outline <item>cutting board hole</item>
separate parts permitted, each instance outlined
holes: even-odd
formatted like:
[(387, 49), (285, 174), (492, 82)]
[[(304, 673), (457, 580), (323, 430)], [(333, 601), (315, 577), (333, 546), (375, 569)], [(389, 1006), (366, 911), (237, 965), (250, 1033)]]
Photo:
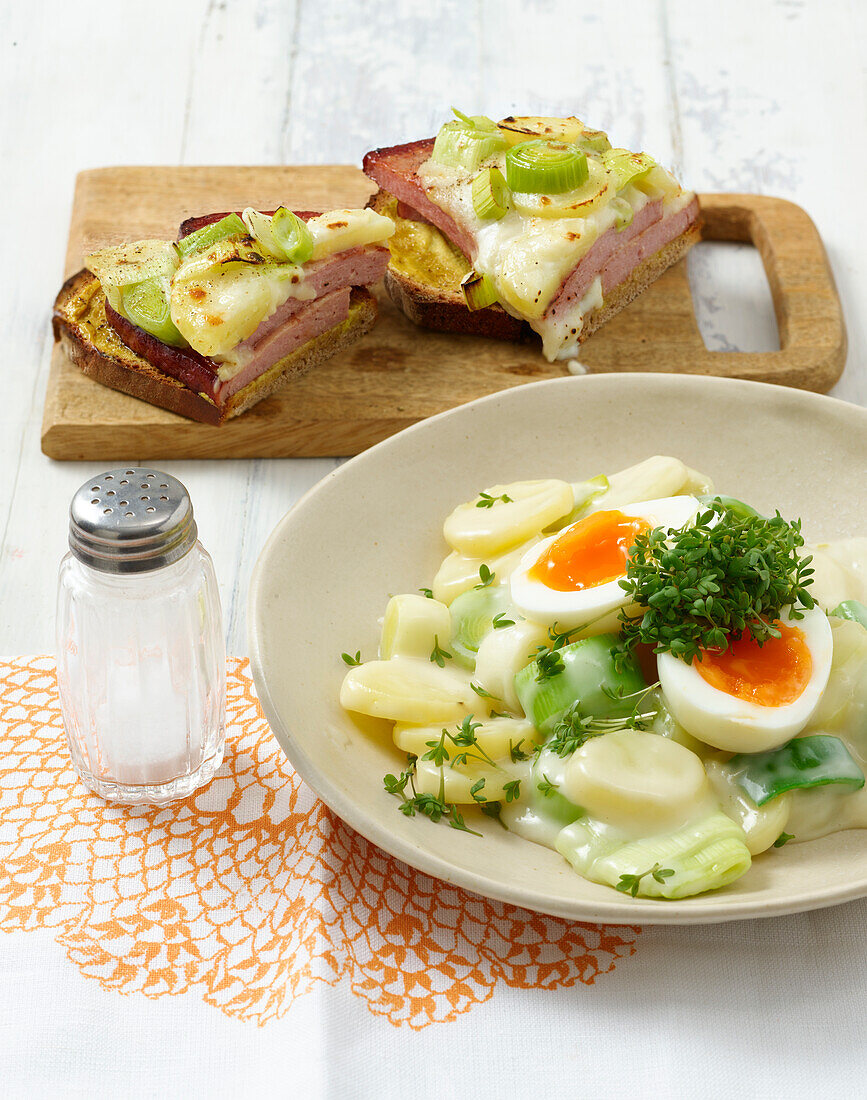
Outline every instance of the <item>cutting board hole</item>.
[(696, 317), (703, 341), (708, 351), (741, 352), (771, 352), (780, 350), (779, 337), (770, 289), (759, 252), (751, 244), (717, 241), (703, 241), (690, 250), (688, 257), (688, 276)]

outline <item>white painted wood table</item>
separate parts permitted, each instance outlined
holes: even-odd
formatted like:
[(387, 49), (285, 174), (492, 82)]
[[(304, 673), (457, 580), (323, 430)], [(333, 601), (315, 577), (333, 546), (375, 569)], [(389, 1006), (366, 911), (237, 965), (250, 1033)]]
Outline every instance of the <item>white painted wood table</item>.
[[(647, 148), (697, 190), (753, 191), (790, 198), (807, 209), (824, 238), (844, 307), (850, 342), (848, 365), (834, 395), (867, 404), (865, 133), (867, 129), (867, 6), (859, 0), (696, 0), (592, 2), (588, 0), (396, 0), (150, 0), (149, 4), (2, 0), (0, 48), (0, 194), (3, 200), (4, 397), (0, 406), (0, 654), (52, 652), (56, 567), (65, 550), (67, 501), (94, 465), (51, 462), (39, 452), (40, 419), (51, 344), (49, 308), (60, 281), (75, 172), (108, 164), (207, 164), (358, 163), (366, 149), (431, 134), (452, 103), (470, 112), (578, 114), (628, 146)], [(45, 983), (0, 993), (0, 1047), (14, 1034), (9, 1013), (20, 1016), (28, 1039), (4, 1054), (16, 1095), (59, 1094), (101, 1078), (109, 1094), (255, 1095), (268, 1086), (288, 1095), (305, 1082), (315, 1095), (366, 1095), (382, 1034), (374, 1017), (360, 1025), (347, 998), (296, 1008), (271, 1028), (242, 1027), (183, 997), (136, 1004), (62, 975), (63, 952), (47, 938), (38, 966), (57, 972), (58, 1005)], [(600, 984), (590, 1032), (561, 992), (562, 1030), (528, 1001), (525, 1029), (515, 1033), (520, 993), (443, 1029), (401, 1034), (379, 1094), (458, 1095), (446, 1063), (453, 1057), (464, 1067), (465, 1087), (526, 1095), (646, 1095), (653, 1079), (663, 1095), (698, 1095), (703, 1090), (653, 1043), (653, 1006), (636, 1008), (636, 1036), (619, 1061), (575, 1060), (575, 1045), (615, 1028), (632, 995), (624, 967)], [(864, 965), (831, 966), (816, 1045), (811, 983), (799, 963), (790, 985), (770, 986), (765, 1009), (814, 1037), (803, 1046), (769, 1028), (762, 1006), (737, 1004), (738, 983), (751, 981), (734, 954), (742, 932), (683, 933), (678, 948), (716, 992), (705, 1005), (696, 990), (677, 991), (677, 960), (653, 958), (662, 941), (642, 955), (643, 991), (658, 963), (660, 1027), (690, 1033), (692, 1056), (710, 1067), (705, 1095), (729, 1095), (723, 1061), (763, 1061), (759, 1033), (769, 1045), (768, 1065), (741, 1088), (750, 1095), (787, 1095), (854, 1094), (864, 1086), (850, 1075), (865, 1065), (848, 1012), (863, 1016)], [(253, 564), (270, 530), (291, 504), (336, 464), (332, 459), (164, 463), (191, 490), (203, 542), (213, 554), (220, 583), (229, 653), (246, 653), (245, 597)], [(714, 349), (767, 350), (777, 340), (768, 290), (755, 254), (745, 246), (705, 246), (691, 258), (691, 277), (705, 340)], [(0, 940), (0, 971), (21, 978), (13, 937)], [(768, 924), (749, 940), (753, 962), (776, 940)], [(112, 1015), (114, 1052), (99, 1045), (100, 1019)], [(296, 1043), (318, 1026), (321, 1050)], [(857, 905), (846, 907), (853, 929), (867, 913)], [(795, 937), (808, 916), (782, 925)], [(40, 1038), (53, 1049), (40, 1069)]]

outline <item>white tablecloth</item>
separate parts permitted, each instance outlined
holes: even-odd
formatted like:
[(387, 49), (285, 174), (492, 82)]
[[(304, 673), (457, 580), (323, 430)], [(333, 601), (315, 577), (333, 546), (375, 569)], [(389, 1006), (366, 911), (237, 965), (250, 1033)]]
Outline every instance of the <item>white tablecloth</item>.
[[(50, 463), (39, 451), (41, 411), (51, 345), (47, 316), (61, 278), (75, 172), (105, 164), (358, 163), (366, 149), (431, 134), (453, 104), (469, 112), (578, 114), (625, 145), (647, 149), (699, 191), (754, 191), (790, 198), (809, 211), (826, 244), (849, 327), (850, 357), (836, 396), (867, 402), (863, 308), (867, 275), (865, 52), (867, 5), (849, 0), (682, 0), (595, 2), (584, 0), (401, 0), (152, 0), (148, 4), (0, 0), (0, 189), (4, 210), (4, 396), (0, 408), (0, 653), (51, 652), (57, 563), (65, 550), (65, 516), (71, 494), (92, 471), (91, 465)], [(71, 933), (48, 890), (35, 928), (9, 927), (0, 937), (0, 1094), (4, 1097), (301, 1095), (335, 1097), (465, 1097), (471, 1092), (513, 1097), (820, 1097), (864, 1094), (865, 902), (776, 921), (637, 932), (608, 972), (588, 930), (583, 969), (580, 949), (551, 989), (523, 988), (501, 945), (461, 962), (484, 980), (443, 977), (449, 951), (431, 968), (434, 1014), (453, 1018), (417, 1029), (373, 1012), (343, 945), (310, 944), (314, 970), (261, 975), (246, 984), (271, 990), (272, 1013), (261, 1024), (223, 989), (163, 992), (166, 974), (134, 993), (148, 951), (107, 983), (104, 957), (123, 946), (110, 928), (74, 948), (60, 939)], [(165, 463), (191, 490), (204, 543), (214, 553), (231, 653), (246, 653), (244, 605), (250, 572), (264, 540), (287, 507), (334, 464), (296, 460)], [(777, 341), (770, 298), (755, 252), (745, 246), (705, 245), (690, 260), (697, 313), (709, 347), (766, 350)], [(77, 920), (97, 920), (108, 895), (79, 874)], [(173, 914), (159, 907), (147, 915), (155, 943)], [(270, 959), (257, 924), (246, 959)], [(225, 922), (233, 937), (248, 908), (227, 906)], [(27, 867), (15, 866), (15, 878), (27, 908)], [(46, 869), (42, 856), (29, 871), (35, 882)], [(35, 784), (35, 813), (49, 789)], [(158, 895), (160, 868), (145, 868)]]

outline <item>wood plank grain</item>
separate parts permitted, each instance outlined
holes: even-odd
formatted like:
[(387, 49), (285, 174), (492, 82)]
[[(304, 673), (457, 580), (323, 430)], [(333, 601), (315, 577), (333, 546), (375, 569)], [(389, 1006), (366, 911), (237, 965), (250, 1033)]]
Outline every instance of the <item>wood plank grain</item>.
[[(131, 453), (147, 460), (186, 457), (262, 457), (351, 455), (420, 419), (491, 392), (564, 373), (565, 364), (544, 362), (536, 342), (513, 344), (418, 330), (379, 292), (381, 316), (372, 334), (220, 428), (195, 423), (101, 386), (81, 374), (56, 348), (47, 396), (42, 444), (46, 453), (57, 458), (125, 461)], [(707, 351), (697, 329), (683, 263), (672, 269), (582, 347), (581, 360), (592, 371), (668, 371), (725, 375), (824, 390), (835, 382), (846, 356), (842, 317), (821, 243), (807, 215), (793, 204), (743, 196), (705, 196), (708, 235), (728, 239), (753, 239), (764, 256), (780, 318), (782, 346), (780, 352), (740, 354)], [(171, 235), (179, 221), (190, 214), (255, 205), (265, 209), (283, 203), (302, 209), (364, 204), (372, 187), (359, 170), (346, 166), (106, 169), (83, 173), (78, 182), (67, 260), (68, 273), (77, 268), (84, 253), (99, 245), (142, 236)]]

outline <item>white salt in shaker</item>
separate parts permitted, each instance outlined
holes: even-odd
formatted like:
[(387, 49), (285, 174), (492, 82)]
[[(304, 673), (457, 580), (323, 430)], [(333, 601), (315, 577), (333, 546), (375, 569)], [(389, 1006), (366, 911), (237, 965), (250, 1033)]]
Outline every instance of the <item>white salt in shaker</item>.
[(225, 718), (225, 654), (219, 597), (211, 558), (198, 541), (190, 496), (179, 480), (151, 468), (112, 469), (89, 480), (76, 492), (70, 507), (69, 551), (60, 566), (56, 629), (58, 678), (63, 717), (73, 763), (84, 784), (104, 798), (129, 804), (163, 803), (185, 796), (210, 781), (223, 759)]

